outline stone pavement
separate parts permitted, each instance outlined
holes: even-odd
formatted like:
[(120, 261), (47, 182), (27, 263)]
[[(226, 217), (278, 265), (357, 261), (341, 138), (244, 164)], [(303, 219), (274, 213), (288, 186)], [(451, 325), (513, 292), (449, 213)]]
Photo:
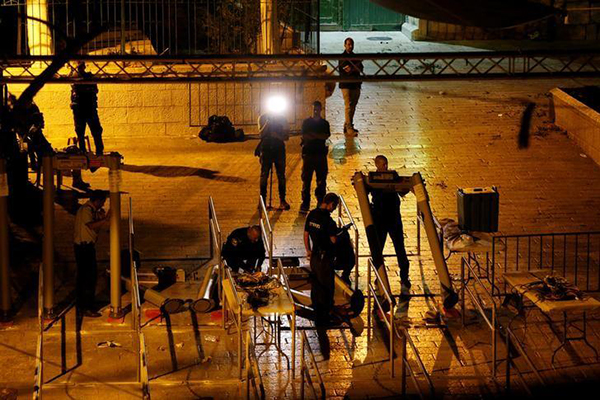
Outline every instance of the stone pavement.
[[(600, 83), (592, 80), (525, 80), (512, 81), (364, 84), (355, 122), (361, 134), (355, 139), (346, 139), (341, 133), (343, 121), (343, 102), (338, 89), (327, 102), (327, 116), (334, 130), (330, 145), (328, 189), (343, 195), (361, 230), (361, 253), (367, 254), (357, 201), (350, 180), (355, 171), (372, 169), (374, 155), (387, 154), (391, 167), (406, 175), (420, 170), (426, 181), (435, 216), (456, 218), (456, 188), (496, 185), (500, 193), (500, 231), (506, 234), (598, 230), (600, 226), (600, 187), (594, 184), (600, 177), (600, 169), (562, 132), (550, 127), (547, 91), (554, 87)], [(124, 156), (123, 187), (133, 201), (137, 247), (142, 253), (144, 269), (165, 264), (184, 267), (189, 271), (199, 267), (208, 255), (207, 197), (213, 196), (224, 237), (235, 227), (257, 222), (259, 163), (252, 153), (257, 142), (253, 137), (242, 143), (207, 144), (192, 136), (154, 139), (150, 131), (145, 141), (106, 136), (107, 151), (118, 151)], [(174, 318), (171, 334), (164, 322), (146, 328), (152, 391), (154, 398), (240, 397), (240, 388), (235, 380), (235, 336), (218, 333), (215, 320), (201, 321), (201, 338), (205, 353), (213, 358), (209, 363), (199, 363), (192, 324), (187, 313)], [(434, 298), (414, 297), (399, 313), (412, 325), (410, 332), (428, 371), (432, 374), (438, 395), (457, 396), (500, 395), (503, 389), (490, 378), (490, 334), (483, 321), (464, 330), (453, 321), (447, 330), (424, 327), (422, 320), (426, 311), (435, 309)], [(386, 362), (388, 355), (380, 328), (369, 341), (363, 333), (352, 350), (350, 332), (331, 331), (332, 357), (327, 361), (322, 360), (314, 333), (308, 333), (331, 398), (395, 397), (399, 392), (399, 378), (390, 379)], [(108, 322), (91, 322), (83, 340), (84, 364), (62, 377), (68, 388), (47, 388), (51, 398), (140, 397), (138, 388), (110, 385), (116, 379), (134, 379), (133, 356), (126, 324), (113, 333)], [(0, 373), (0, 386), (17, 387), (25, 397), (32, 383), (35, 347), (34, 301), (18, 315), (15, 327), (0, 332), (0, 356), (16, 367)], [(293, 210), (269, 214), (275, 231), (276, 255), (304, 255), (301, 236), (305, 217), (297, 213), (300, 202), (300, 147), (297, 135), (287, 143), (288, 200)], [(557, 338), (546, 331), (529, 344), (548, 379), (575, 382), (599, 377), (599, 366), (579, 344), (572, 345), (576, 355), (593, 366), (581, 367), (563, 353), (557, 369), (547, 363), (548, 349), (557, 345)], [(429, 251), (416, 256), (416, 207), (412, 195), (408, 195), (402, 205), (407, 246), (411, 258), (412, 293), (438, 293), (438, 283)], [(299, 394), (298, 378), (293, 380), (276, 354), (270, 351), (259, 359), (268, 398), (295, 397)], [(71, 245), (72, 215), (57, 205), (57, 262), (62, 286), (69, 288), (74, 267)], [(529, 150), (519, 150), (516, 145), (521, 113), (528, 102), (536, 102)], [(106, 170), (83, 174), (96, 188), (108, 188)], [(61, 347), (55, 333), (48, 335), (47, 349), (56, 364)], [(102, 233), (98, 253), (105, 266), (108, 258), (108, 236)], [(600, 348), (598, 314), (591, 324), (590, 342)], [(399, 294), (399, 283), (393, 258), (388, 258), (393, 291)], [(116, 340), (123, 348), (98, 350), (95, 346), (100, 340)], [(361, 288), (365, 288), (366, 258), (361, 261)], [(449, 261), (452, 272), (457, 273), (458, 259)], [(58, 372), (56, 365), (48, 368), (48, 378)], [(110, 360), (112, 368), (95, 368)], [(282, 339), (289, 346), (289, 333), (285, 332)]]

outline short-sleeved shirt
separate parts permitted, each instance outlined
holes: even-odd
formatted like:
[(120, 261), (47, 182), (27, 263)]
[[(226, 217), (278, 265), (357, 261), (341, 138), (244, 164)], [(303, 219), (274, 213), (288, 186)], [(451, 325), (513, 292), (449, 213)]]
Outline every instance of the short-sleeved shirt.
[(97, 241), (98, 233), (89, 227), (87, 224), (96, 220), (96, 211), (92, 204), (88, 201), (78, 209), (75, 219), (74, 234), (74, 244), (94, 243)]
[(321, 208), (316, 208), (309, 213), (307, 217), (304, 230), (309, 233), (310, 238), (312, 242), (312, 252), (325, 252), (329, 254), (332, 254), (334, 250), (334, 245), (331, 241), (331, 237), (337, 235), (337, 227), (334, 220), (332, 219), (329, 211)]
[(322, 118), (316, 119), (311, 117), (304, 120), (302, 127), (302, 154), (304, 155), (308, 154), (315, 155), (326, 155), (328, 151), (328, 147), (326, 145), (326, 140), (331, 136), (329, 122)]

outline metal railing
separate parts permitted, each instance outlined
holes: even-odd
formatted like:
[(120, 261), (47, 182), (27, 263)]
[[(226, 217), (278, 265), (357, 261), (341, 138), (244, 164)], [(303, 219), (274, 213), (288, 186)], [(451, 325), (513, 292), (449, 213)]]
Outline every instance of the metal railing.
[[(55, 83), (93, 82), (100, 83), (167, 82), (239, 82), (262, 81), (278, 82), (289, 81), (351, 82), (412, 81), (477, 79), (596, 77), (600, 77), (600, 50), (548, 50), (544, 51), (486, 51), (431, 53), (380, 53), (356, 54), (347, 60), (351, 63), (362, 62), (365, 71), (358, 77), (340, 76), (339, 66), (340, 54), (268, 55), (222, 55), (174, 57), (120, 55), (108, 56), (74, 56), (69, 58), (69, 63), (49, 78), (48, 82)], [(8, 57), (0, 63), (0, 83), (25, 83), (33, 81), (54, 59), (50, 56)], [(74, 71), (78, 61), (85, 61), (93, 77), (82, 81)]]
[(42, 399), (43, 382), (43, 335), (44, 331), (43, 296), (43, 268), (40, 262), (39, 271), (38, 294), (38, 321), (39, 327), (36, 351), (36, 360), (34, 374), (33, 400), (38, 400)]
[(264, 201), (263, 197), (259, 195), (259, 202), (260, 206), (259, 215), (260, 220), (259, 223), (261, 230), (263, 241), (267, 249), (267, 253), (269, 261), (269, 275), (271, 275), (273, 270), (275, 267), (275, 263), (273, 257), (274, 248), (273, 239), (273, 231)]
[[(258, 52), (258, 41), (261, 29), (260, 0), (83, 0), (79, 1), (59, 0), (48, 0), (44, 2), (33, 2), (22, 0), (11, 0), (0, 4), (4, 17), (13, 29), (6, 29), (11, 45), (9, 52), (15, 54), (29, 54), (30, 43), (47, 42), (48, 51), (55, 53), (63, 47), (67, 37), (80, 37), (99, 25), (106, 27), (106, 31), (82, 49), (82, 53), (123, 54), (167, 54), (173, 56), (199, 54), (252, 54)], [(282, 51), (318, 52), (319, 12), (317, 0), (279, 0), (277, 9), (281, 35)], [(50, 23), (48, 28), (40, 29), (26, 19), (27, 15), (37, 17)]]
[(354, 219), (343, 197), (340, 194), (340, 204), (338, 208), (338, 225), (341, 227), (347, 224), (351, 224), (351, 228), (354, 233), (354, 239), (350, 238), (354, 247), (355, 259), (355, 271), (354, 275), (355, 285), (355, 290), (359, 289), (358, 288), (359, 282), (359, 246), (360, 242), (359, 237), (359, 231)]
[(592, 231), (588, 232), (575, 232), (511, 235), (494, 236), (492, 246), (491, 263), (488, 267), (494, 295), (502, 297), (505, 293), (506, 286), (502, 280), (502, 274), (513, 271), (548, 270), (549, 274), (562, 276), (585, 292), (600, 292), (600, 231)]
[[(402, 395), (406, 396), (406, 384), (407, 370), (417, 391), (421, 399), (430, 398), (435, 398), (435, 389), (431, 378), (409, 333), (407, 328), (399, 326), (397, 326), (397, 333), (401, 340), (402, 359), (401, 370), (401, 385)], [(410, 364), (408, 359), (407, 344), (408, 344), (427, 383), (428, 387), (428, 396), (425, 397), (417, 379), (417, 376)]]
[(234, 316), (233, 320), (238, 330), (238, 377), (241, 381), (242, 377), (242, 353), (243, 349), (242, 330), (243, 327), (242, 322), (242, 313), (243, 309), (241, 300), (238, 294), (236, 289), (235, 282), (232, 276), (229, 268), (224, 268), (225, 273), (224, 277), (230, 281), (235, 301), (237, 305), (237, 310), (233, 310), (233, 305), (228, 303), (225, 296), (223, 296), (223, 310), (224, 318), (229, 306), (233, 312)]
[[(218, 295), (220, 303), (223, 304), (223, 290), (224, 268), (224, 263), (222, 257), (222, 238), (220, 226), (218, 220), (213, 198), (209, 195), (208, 206), (209, 236), (210, 244), (210, 256), (212, 261), (217, 260), (219, 268), (218, 285)], [(225, 313), (222, 313), (222, 328), (225, 329)]]
[(253, 388), (255, 397), (261, 399), (265, 399), (266, 395), (261, 373), (255, 351), (255, 347), (249, 331), (247, 331), (246, 336), (246, 384), (245, 388), (246, 392), (246, 399), (251, 399), (251, 387)]
[[(368, 263), (367, 275), (368, 305), (367, 309), (368, 317), (368, 336), (370, 337), (372, 326), (372, 300), (374, 300), (381, 314), (383, 321), (389, 332), (389, 354), (390, 372), (392, 379), (395, 375), (394, 356), (394, 344), (395, 330), (394, 325), (395, 303), (383, 282), (373, 263), (372, 258), (368, 258)], [(372, 283), (372, 273), (374, 274), (376, 284), (387, 301), (390, 307), (389, 314), (389, 320), (386, 316), (386, 313), (377, 294), (377, 291)]]
[(137, 378), (138, 382), (141, 386), (143, 399), (150, 400), (150, 394), (148, 368), (148, 362), (146, 350), (145, 339), (142, 329), (141, 306), (141, 298), (139, 288), (139, 284), (137, 266), (134, 256), (134, 250), (135, 236), (133, 214), (132, 199), (129, 197), (128, 239), (130, 263), (131, 288), (130, 288), (132, 308), (132, 328), (136, 334), (137, 338), (136, 344), (138, 356), (137, 371)]
[[(326, 399), (326, 389), (311, 347), (305, 332), (303, 330), (301, 333), (301, 376), (300, 399), (305, 399), (305, 382), (307, 381), (315, 399)], [(314, 370), (314, 376), (315, 376), (321, 392), (321, 396), (318, 396), (311, 373), (311, 369)], [(305, 353), (308, 353), (310, 365), (307, 365)]]

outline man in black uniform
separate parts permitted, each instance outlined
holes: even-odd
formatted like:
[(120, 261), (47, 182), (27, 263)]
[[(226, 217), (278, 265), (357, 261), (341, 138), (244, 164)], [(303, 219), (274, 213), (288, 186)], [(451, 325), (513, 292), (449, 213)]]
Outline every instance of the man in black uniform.
[(232, 231), (222, 249), (222, 254), (227, 264), (236, 274), (240, 268), (246, 272), (252, 273), (259, 269), (265, 258), (265, 250), (261, 234), (261, 228), (257, 225), (239, 228)]
[(285, 174), (286, 162), (285, 142), (289, 137), (288, 127), (284, 117), (271, 114), (264, 114), (259, 117), (258, 126), (261, 140), (255, 151), (255, 155), (259, 156), (261, 164), (260, 185), (260, 194), (266, 204), (267, 187), (269, 176), (274, 163), (277, 175), (280, 203), (279, 210), (289, 210), (290, 206), (286, 201), (286, 178)]
[[(383, 252), (388, 233), (392, 240), (395, 249), (400, 272), (401, 283), (406, 287), (410, 289), (411, 285), (409, 278), (409, 263), (406, 252), (404, 242), (403, 226), (400, 211), (400, 196), (395, 192), (388, 192), (381, 190), (371, 189), (373, 217), (382, 251)], [(386, 157), (382, 155), (378, 155), (375, 159), (375, 164), (378, 171), (388, 171), (388, 161)]]
[(303, 183), (302, 190), (302, 203), (300, 208), (300, 212), (304, 213), (308, 212), (310, 205), (310, 189), (313, 173), (313, 171), (316, 175), (316, 182), (315, 195), (317, 199), (317, 206), (321, 203), (326, 192), (326, 180), (328, 171), (327, 158), (328, 148), (325, 141), (330, 137), (330, 126), (328, 122), (321, 117), (322, 105), (318, 100), (313, 103), (313, 116), (304, 120), (302, 127), (302, 156), (303, 162), (301, 179)]
[(334, 246), (338, 229), (330, 214), (338, 207), (339, 197), (334, 193), (327, 193), (319, 206), (308, 214), (305, 225), (304, 234), (304, 242), (311, 269), (311, 299), (313, 308), (315, 312), (316, 327), (326, 327), (330, 322), (330, 316), (334, 303), (334, 269), (333, 261), (334, 253)]
[[(103, 129), (99, 120), (97, 108), (97, 98), (98, 88), (96, 84), (73, 84), (71, 87), (71, 107), (73, 111), (75, 127), (76, 132), (80, 149), (85, 153), (87, 153), (85, 146), (85, 137), (86, 125), (88, 125), (95, 143), (96, 155), (102, 155), (104, 148), (102, 137)], [(80, 78), (89, 79), (93, 77), (91, 73), (85, 70), (86, 66), (84, 62), (80, 62), (77, 67), (77, 73)]]
[[(358, 131), (353, 127), (353, 120), (357, 104), (360, 97), (362, 82), (340, 82), (339, 86), (342, 93), (345, 105), (345, 114), (344, 133), (346, 136), (353, 137), (358, 135)], [(364, 67), (360, 60), (345, 58), (339, 61), (339, 71), (340, 77), (360, 77)], [(344, 40), (344, 45), (345, 51), (341, 54), (345, 56), (353, 55), (354, 43), (353, 39), (349, 37)]]

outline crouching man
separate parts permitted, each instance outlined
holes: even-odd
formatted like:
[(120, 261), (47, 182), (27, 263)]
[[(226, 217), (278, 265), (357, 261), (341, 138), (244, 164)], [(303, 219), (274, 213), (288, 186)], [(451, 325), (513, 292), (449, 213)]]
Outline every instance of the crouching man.
[(222, 249), (222, 255), (229, 267), (236, 273), (241, 269), (246, 272), (251, 273), (259, 270), (265, 258), (265, 250), (262, 238), (260, 225), (252, 225), (254, 226), (238, 228), (232, 231)]

